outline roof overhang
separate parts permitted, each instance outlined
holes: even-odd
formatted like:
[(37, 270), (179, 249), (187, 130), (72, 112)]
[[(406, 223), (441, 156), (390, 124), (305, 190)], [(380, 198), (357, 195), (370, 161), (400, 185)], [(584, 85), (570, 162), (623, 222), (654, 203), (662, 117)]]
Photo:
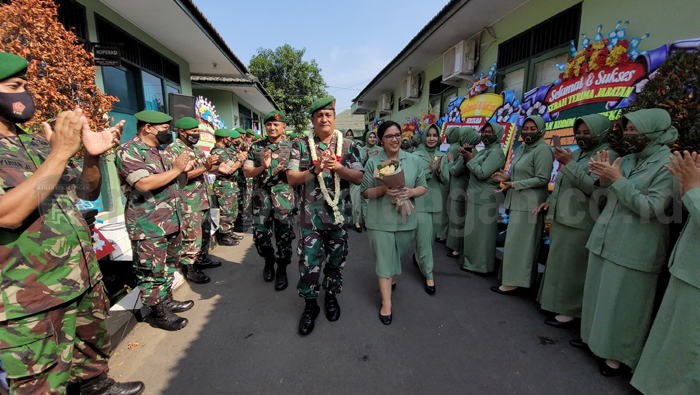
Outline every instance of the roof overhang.
[(409, 67), (414, 73), (422, 70), (443, 56), (444, 52), (452, 47), (462, 40), (474, 37), (482, 30), (489, 27), (530, 0), (451, 0), (408, 44), (361, 92), (353, 101), (353, 113), (358, 114), (366, 113), (365, 105), (356, 106), (357, 103), (369, 103), (376, 102), (383, 93), (393, 92), (408, 75)]
[(192, 0), (100, 0), (100, 1), (186, 61), (189, 63), (191, 73), (242, 78), (248, 77), (250, 73), (245, 64), (237, 58), (218, 33), (194, 4)]
[(219, 90), (223, 90), (232, 92), (242, 99), (260, 113), (265, 114), (271, 111), (280, 109), (273, 99), (256, 78), (233, 78), (213, 76), (191, 76), (193, 89), (204, 88)]

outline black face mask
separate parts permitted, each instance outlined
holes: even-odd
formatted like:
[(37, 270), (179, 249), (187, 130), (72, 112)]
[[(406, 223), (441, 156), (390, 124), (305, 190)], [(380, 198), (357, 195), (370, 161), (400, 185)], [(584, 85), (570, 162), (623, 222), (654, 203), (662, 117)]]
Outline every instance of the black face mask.
[(194, 145), (196, 145), (200, 139), (200, 134), (198, 133), (196, 134), (186, 134), (187, 138), (186, 136), (187, 141)]
[(539, 139), (539, 133), (521, 133), (524, 143), (528, 144), (532, 144), (533, 143)]
[(592, 136), (588, 136), (582, 137), (575, 136), (575, 140), (580, 149), (584, 150), (588, 150), (593, 148), (597, 145), (599, 141), (598, 138)]
[(32, 96), (27, 92), (23, 92), (19, 93), (0, 93), (0, 116), (12, 123), (25, 123), (33, 118), (35, 111), (34, 102)]
[(159, 131), (156, 136), (157, 139), (161, 145), (168, 144), (170, 144), (173, 140), (172, 136), (172, 132), (168, 129), (163, 131)]
[(638, 153), (644, 150), (648, 146), (650, 139), (644, 135), (640, 134), (623, 134), (623, 139), (622, 148), (630, 153)]
[(489, 145), (495, 142), (496, 142), (497, 138), (494, 134), (481, 134), (480, 138), (481, 142), (485, 145)]

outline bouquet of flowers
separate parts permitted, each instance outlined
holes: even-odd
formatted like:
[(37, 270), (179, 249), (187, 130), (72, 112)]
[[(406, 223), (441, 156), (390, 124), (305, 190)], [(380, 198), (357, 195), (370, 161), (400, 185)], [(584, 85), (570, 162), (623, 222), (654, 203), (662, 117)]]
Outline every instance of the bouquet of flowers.
[[(385, 185), (391, 189), (405, 188), (405, 176), (399, 162), (394, 160), (386, 160), (378, 165), (374, 173), (374, 177), (380, 180)], [(404, 220), (415, 211), (415, 206), (408, 200), (393, 198), (392, 203), (396, 205), (398, 211)]]

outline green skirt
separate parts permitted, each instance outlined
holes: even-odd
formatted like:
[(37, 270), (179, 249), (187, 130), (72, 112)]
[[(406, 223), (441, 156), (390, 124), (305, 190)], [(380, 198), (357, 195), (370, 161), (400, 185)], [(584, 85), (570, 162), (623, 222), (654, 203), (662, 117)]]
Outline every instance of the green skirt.
[(414, 236), (414, 230), (400, 231), (392, 232), (368, 229), (367, 234), (370, 246), (376, 258), (375, 270), (378, 277), (387, 278), (401, 274), (401, 259), (408, 251)]
[(538, 299), (543, 310), (574, 317), (580, 318), (581, 314), (584, 286), (588, 264), (588, 252), (586, 244), (590, 234), (590, 229), (580, 229), (569, 227), (553, 220), (550, 230), (550, 249), (545, 270), (539, 292)]
[(581, 336), (594, 354), (605, 359), (620, 361), (634, 370), (641, 354), (650, 329), (658, 278), (658, 274), (642, 272), (618, 265), (590, 252), (584, 290), (581, 323)]
[(350, 186), (350, 193), (352, 209), (352, 216), (353, 224), (362, 224), (362, 207), (361, 186), (352, 184)]
[(466, 208), (466, 204), (464, 200), (449, 199), (449, 222), (448, 231), (446, 239), (446, 246), (454, 251), (462, 252), (463, 247), (465, 214)]
[(659, 311), (655, 319), (648, 338), (631, 383), (635, 387), (646, 395), (656, 394), (675, 395), (700, 394), (700, 290), (672, 275)]
[(537, 258), (542, 240), (544, 221), (544, 216), (524, 211), (510, 211), (500, 277), (504, 286), (514, 286), (527, 288), (531, 287), (537, 272)]
[(495, 205), (477, 205), (467, 202), (466, 215), (464, 228), (463, 251), (463, 263), (462, 267), (467, 270), (482, 273), (489, 273), (495, 271), (495, 262), (496, 240), (498, 232), (497, 225), (498, 207)]
[(449, 192), (449, 187), (445, 185), (441, 186), (443, 193), (444, 198), (443, 203), (443, 209), (441, 213), (441, 220), (440, 227), (436, 229), (436, 238), (445, 240), (447, 238), (449, 223), (449, 198), (448, 196)]

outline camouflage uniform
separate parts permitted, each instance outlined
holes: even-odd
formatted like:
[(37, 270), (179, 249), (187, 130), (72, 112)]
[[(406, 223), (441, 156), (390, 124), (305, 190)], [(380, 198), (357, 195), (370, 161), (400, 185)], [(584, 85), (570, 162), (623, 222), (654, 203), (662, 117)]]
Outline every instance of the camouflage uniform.
[(174, 273), (177, 269), (181, 247), (180, 216), (178, 212), (180, 196), (178, 182), (186, 183), (186, 173), (182, 174), (165, 186), (148, 192), (139, 192), (134, 186), (137, 181), (150, 175), (166, 172), (169, 168), (168, 157), (165, 150), (159, 147), (150, 147), (137, 135), (131, 140), (121, 145), (116, 154), (116, 164), (122, 184), (122, 190), (126, 198), (125, 215), (127, 231), (131, 240), (138, 283), (142, 291), (141, 297), (144, 304), (148, 306), (154, 306), (161, 302), (172, 285)]
[[(253, 179), (254, 187), (252, 202), (252, 210), (254, 225), (254, 241), (258, 254), (267, 260), (274, 258), (274, 249), (272, 243), (273, 225), (277, 248), (277, 264), (285, 267), (291, 263), (292, 253), (292, 242), (295, 237), (293, 229), (294, 215), (294, 199), (293, 190), (287, 181), (286, 169), (290, 159), (292, 143), (284, 139), (274, 144), (266, 139), (253, 144), (244, 167), (258, 167), (262, 166), (265, 153), (271, 149), (271, 165), (258, 176)], [(272, 175), (279, 164), (283, 167), (279, 173)]]
[[(181, 261), (183, 265), (193, 265), (202, 250), (204, 233), (210, 231), (208, 211), (210, 207), (207, 193), (208, 183), (204, 173), (197, 177), (188, 180), (186, 185), (181, 189), (181, 196), (179, 210), (182, 216), (182, 224), (181, 228), (183, 247)], [(166, 153), (169, 157), (168, 164), (168, 169), (172, 168), (172, 162), (176, 157), (185, 152), (190, 155), (190, 159), (195, 161), (194, 168), (203, 167), (206, 159), (204, 153), (200, 147), (196, 145), (188, 147), (181, 139), (177, 139), (167, 147)]]
[[(217, 199), (220, 211), (219, 228), (219, 234), (224, 235), (231, 233), (235, 222), (238, 216), (238, 200), (239, 190), (237, 181), (239, 169), (231, 174), (218, 173), (213, 185), (213, 189)], [(219, 163), (225, 163), (232, 167), (238, 159), (235, 156), (239, 153), (234, 147), (228, 148), (214, 147), (211, 152), (212, 155), (218, 155), (220, 158)]]
[[(298, 245), (300, 276), (298, 287), (299, 294), (306, 299), (314, 299), (318, 297), (319, 291), (320, 270), (325, 258), (323, 289), (332, 294), (336, 294), (342, 292), (342, 272), (348, 252), (347, 239), (347, 225), (352, 215), (352, 205), (349, 191), (350, 183), (341, 178), (340, 197), (338, 206), (344, 218), (343, 224), (333, 224), (334, 217), (332, 208), (325, 202), (317, 177), (303, 185), (300, 191), (300, 239)], [(289, 169), (296, 171), (305, 171), (313, 164), (308, 142), (309, 137), (303, 137), (295, 140), (292, 145), (292, 151)], [(350, 169), (363, 171), (359, 152), (350, 140), (343, 139), (343, 154), (341, 164)], [(334, 153), (336, 145), (335, 138), (327, 145), (314, 136), (318, 160), (330, 143)], [(323, 172), (323, 178), (330, 197), (333, 198), (335, 186), (334, 176)]]
[[(78, 201), (75, 190), (79, 185), (82, 170), (75, 161), (71, 161), (64, 172), (57, 188), (17, 230), (0, 228), (0, 356), (14, 394), (44, 394), (65, 393), (68, 382), (89, 379), (99, 376), (107, 367), (110, 347), (110, 338), (104, 323), (109, 307), (109, 302), (103, 291), (102, 276), (93, 249), (88, 227), (75, 205)], [(0, 136), (0, 195), (5, 194), (31, 176), (44, 161), (52, 148), (41, 134), (25, 134), (18, 129), (18, 136)]]

